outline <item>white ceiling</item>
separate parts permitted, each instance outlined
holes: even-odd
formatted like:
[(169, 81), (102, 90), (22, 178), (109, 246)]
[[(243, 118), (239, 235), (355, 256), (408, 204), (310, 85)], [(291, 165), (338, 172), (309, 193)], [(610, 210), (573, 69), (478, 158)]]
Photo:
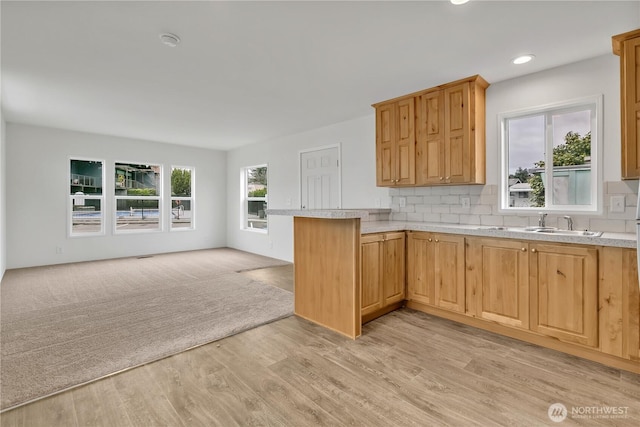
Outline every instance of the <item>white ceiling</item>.
[[(327, 2), (219, 2), (209, 1), (15, 2), (1, 1), (2, 105), (5, 121), (16, 122), (225, 150), (372, 114), (372, 103), (479, 73), (491, 83), (612, 52), (610, 36), (640, 27), (640, 1), (472, 1), (464, 6), (452, 6), (449, 1)], [(169, 48), (158, 41), (161, 32), (175, 33), (183, 40), (177, 48)], [(537, 56), (534, 62), (523, 66), (511, 65), (510, 58), (529, 51)]]

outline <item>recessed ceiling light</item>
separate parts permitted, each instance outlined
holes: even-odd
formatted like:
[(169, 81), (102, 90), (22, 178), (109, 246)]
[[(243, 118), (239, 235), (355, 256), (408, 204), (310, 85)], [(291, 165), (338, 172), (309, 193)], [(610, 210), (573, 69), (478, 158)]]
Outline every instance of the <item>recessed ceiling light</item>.
[(179, 44), (181, 40), (180, 39), (177, 35), (169, 33), (163, 33), (159, 35), (159, 37), (162, 43), (170, 47), (175, 47)]
[(470, 0), (450, 0), (451, 3), (455, 5), (461, 5), (466, 3)]
[(512, 60), (512, 63), (518, 65), (524, 64), (529, 62), (535, 58), (535, 55), (531, 54), (525, 54), (527, 55), (522, 55), (517, 57)]

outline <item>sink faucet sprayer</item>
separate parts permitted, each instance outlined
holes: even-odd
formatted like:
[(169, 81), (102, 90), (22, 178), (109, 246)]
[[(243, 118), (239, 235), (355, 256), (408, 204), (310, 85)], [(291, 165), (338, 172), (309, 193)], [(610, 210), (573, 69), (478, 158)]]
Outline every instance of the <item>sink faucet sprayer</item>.
[(539, 218), (538, 225), (541, 227), (545, 227), (546, 225), (546, 219), (547, 213), (541, 213), (543, 212), (539, 213)]
[(568, 230), (573, 230), (573, 221), (571, 217), (572, 216), (566, 215), (564, 217), (567, 221)]

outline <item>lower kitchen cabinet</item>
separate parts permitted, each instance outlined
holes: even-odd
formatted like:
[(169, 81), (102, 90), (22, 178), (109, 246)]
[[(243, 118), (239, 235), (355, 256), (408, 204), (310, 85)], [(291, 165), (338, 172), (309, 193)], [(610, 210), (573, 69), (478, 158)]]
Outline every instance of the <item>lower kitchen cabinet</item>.
[(624, 248), (602, 247), (600, 254), (599, 320), (600, 342), (600, 350), (605, 353), (624, 358), (640, 361), (640, 293), (638, 285), (638, 276), (636, 250)]
[(567, 342), (593, 347), (598, 347), (598, 249), (590, 247), (554, 244), (530, 243), (530, 267), (531, 330)]
[(395, 232), (393, 233), (381, 233), (362, 235), (361, 240), (361, 314), (363, 321), (368, 321), (395, 308), (395, 305), (401, 305), (405, 298), (405, 232)]
[(525, 329), (529, 329), (529, 243), (507, 239), (481, 238), (469, 238), (467, 242), (466, 258), (467, 280), (467, 314), (472, 316), (506, 325)]
[(408, 247), (407, 270), (408, 299), (414, 301), (453, 311), (465, 313), (465, 241), (463, 236), (421, 232), (409, 232), (408, 236), (407, 249)]

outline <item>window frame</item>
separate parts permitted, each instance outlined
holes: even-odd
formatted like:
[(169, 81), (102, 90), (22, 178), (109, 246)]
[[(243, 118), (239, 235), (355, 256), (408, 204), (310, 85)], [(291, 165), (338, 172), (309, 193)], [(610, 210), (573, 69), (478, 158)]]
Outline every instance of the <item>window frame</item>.
[[(164, 178), (163, 174), (164, 166), (162, 163), (117, 160), (113, 162), (112, 174), (113, 184), (113, 205), (112, 209), (113, 219), (113, 231), (114, 235), (136, 234), (143, 233), (156, 233), (164, 231), (163, 196), (163, 188)], [(142, 165), (155, 166), (159, 168), (158, 176), (159, 180), (157, 185), (156, 196), (118, 196), (116, 193), (115, 176), (118, 165)], [(151, 229), (126, 229), (124, 230), (118, 229), (118, 219), (117, 215), (118, 209), (118, 200), (158, 200), (158, 227)]]
[[(106, 184), (106, 161), (103, 159), (90, 158), (81, 156), (70, 156), (67, 160), (67, 189), (68, 193), (67, 210), (67, 237), (74, 238), (93, 237), (106, 235), (106, 223), (107, 219), (105, 202)], [(74, 194), (70, 194), (70, 188), (73, 184), (72, 179), (71, 161), (97, 162), (101, 163), (102, 167), (101, 177), (102, 183), (102, 191), (100, 195), (82, 195), (84, 200), (100, 200), (101, 223), (99, 231), (93, 232), (74, 233), (73, 228), (73, 223), (74, 201), (77, 196)]]
[[(265, 220), (266, 228), (263, 229), (259, 228), (249, 227), (248, 207), (249, 208), (248, 202), (253, 201), (263, 201), (268, 204), (269, 167), (267, 163), (260, 164), (241, 168), (241, 204), (240, 227), (241, 230), (265, 234), (268, 234), (269, 227), (268, 222), (268, 216), (265, 215)], [(263, 197), (249, 197), (247, 192), (248, 188), (248, 171), (251, 169), (261, 168), (263, 167), (267, 168), (267, 194)]]
[[(190, 231), (195, 230), (195, 216), (196, 218), (195, 209), (195, 167), (191, 166), (183, 166), (171, 165), (170, 168), (169, 189), (170, 193), (169, 214), (169, 231), (171, 232), (175, 231), (179, 232), (184, 231)], [(174, 169), (180, 169), (184, 170), (188, 169), (190, 172), (190, 186), (191, 184), (190, 196), (173, 196), (173, 191), (171, 177)], [(189, 227), (173, 227), (173, 206), (175, 201), (185, 201), (189, 201), (191, 220)]]
[[(586, 97), (518, 110), (498, 114), (498, 124), (500, 143), (499, 149), (500, 153), (499, 204), (499, 212), (504, 213), (535, 213), (539, 212), (563, 214), (601, 214), (603, 207), (602, 197), (603, 193), (603, 158), (602, 154), (603, 148), (603, 95), (594, 95)], [(590, 125), (591, 129), (591, 161), (590, 205), (566, 205), (552, 204), (551, 192), (545, 191), (545, 207), (509, 207), (509, 159), (508, 120), (544, 115), (545, 127), (545, 173), (547, 177), (553, 177), (553, 142), (551, 136), (554, 130), (549, 124), (549, 117), (556, 113), (569, 113), (586, 110), (591, 111)], [(545, 189), (549, 187), (545, 183)]]

